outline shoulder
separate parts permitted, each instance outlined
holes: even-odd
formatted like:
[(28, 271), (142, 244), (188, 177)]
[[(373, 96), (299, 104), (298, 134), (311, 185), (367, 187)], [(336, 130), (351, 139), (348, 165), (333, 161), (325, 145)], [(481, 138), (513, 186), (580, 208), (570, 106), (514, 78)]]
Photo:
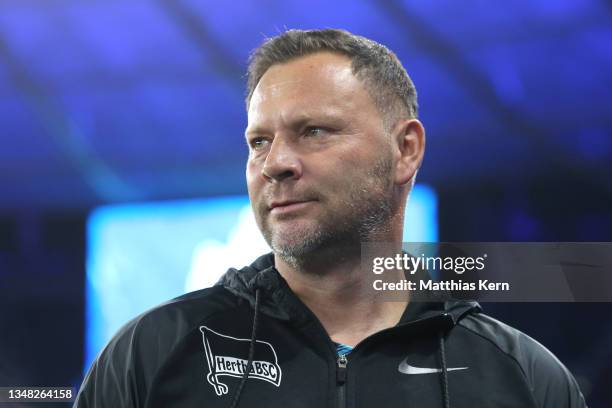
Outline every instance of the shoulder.
[(159, 305), (137, 316), (121, 328), (107, 346), (120, 345), (126, 346), (131, 353), (146, 352), (150, 360), (150, 352), (167, 353), (188, 333), (201, 322), (206, 320), (217, 313), (221, 313), (235, 306), (237, 299), (221, 286), (215, 286), (186, 294)]
[(138, 316), (128, 323), (125, 328), (139, 330), (153, 330), (162, 334), (164, 333), (163, 328), (170, 327), (173, 329), (173, 336), (180, 334), (189, 329), (194, 325), (201, 321), (206, 319), (212, 315), (226, 310), (235, 306), (237, 298), (231, 294), (228, 290), (221, 286), (214, 286), (209, 288), (203, 289), (185, 294), (157, 306), (149, 310)]
[(166, 360), (192, 330), (197, 330), (198, 324), (235, 306), (237, 298), (221, 286), (214, 286), (181, 296), (164, 303), (141, 314), (124, 325), (114, 336), (99, 355), (87, 374), (75, 402), (75, 407), (95, 407), (100, 406), (137, 407), (142, 405), (142, 401), (159, 368), (163, 366)]
[(558, 358), (541, 344), (524, 333), (504, 323), (485, 314), (478, 313), (468, 315), (457, 324), (473, 335), (494, 346), (503, 357), (512, 360), (519, 368), (536, 402), (539, 407), (586, 407), (585, 401), (573, 376)]

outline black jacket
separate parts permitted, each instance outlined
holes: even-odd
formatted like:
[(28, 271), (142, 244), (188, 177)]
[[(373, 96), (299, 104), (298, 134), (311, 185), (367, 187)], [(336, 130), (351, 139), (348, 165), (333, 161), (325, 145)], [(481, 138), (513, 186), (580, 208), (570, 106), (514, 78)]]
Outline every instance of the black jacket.
[(572, 375), (547, 349), (526, 335), (482, 313), (476, 302), (432, 302), (410, 303), (398, 325), (375, 334), (362, 341), (345, 359), (337, 356), (335, 346), (318, 320), (294, 294), (273, 266), (273, 255), (259, 257), (252, 265), (241, 270), (230, 269), (216, 286), (184, 295), (139, 316), (123, 327), (105, 348), (88, 373), (78, 394), (74, 407), (148, 407), (328, 407), (538, 407), (557, 408), (586, 406), (583, 397)]

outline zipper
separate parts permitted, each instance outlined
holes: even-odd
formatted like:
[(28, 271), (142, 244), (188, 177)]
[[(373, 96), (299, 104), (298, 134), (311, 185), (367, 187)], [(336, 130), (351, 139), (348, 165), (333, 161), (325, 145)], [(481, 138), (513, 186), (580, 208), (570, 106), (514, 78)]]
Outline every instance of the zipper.
[[(426, 321), (430, 321), (440, 319), (452, 319), (448, 312), (444, 309), (440, 314), (420, 318), (404, 324), (387, 328), (375, 333), (364, 339), (351, 350), (352, 355), (364, 347), (364, 343), (368, 343), (374, 339), (396, 330), (402, 326), (412, 326), (420, 324)], [(337, 396), (337, 406), (340, 408), (345, 408), (347, 403), (346, 400), (346, 393), (345, 384), (347, 376), (347, 367), (348, 361), (346, 355), (341, 355), (336, 358), (336, 372)], [(298, 306), (318, 328), (319, 332), (324, 334), (327, 340), (331, 354), (336, 355), (336, 349), (332, 340), (323, 326), (321, 322), (317, 317), (299, 298), (289, 287), (285, 282), (285, 289), (289, 295)]]
[(348, 361), (345, 354), (342, 354), (337, 357), (337, 367), (336, 371), (337, 387), (338, 392), (337, 393), (337, 408), (346, 408), (346, 395), (345, 386), (347, 375), (347, 365)]
[[(337, 408), (347, 408), (346, 393), (347, 367), (348, 363), (347, 354), (341, 354), (337, 356), (336, 363), (336, 373), (337, 395)], [(351, 350), (352, 355), (359, 349), (363, 347), (363, 344), (373, 339), (386, 334), (396, 329), (397, 325), (383, 330), (373, 334), (363, 340)], [(424, 321), (434, 318), (441, 318), (448, 319), (450, 315), (446, 312), (441, 313), (443, 314), (437, 316), (418, 319), (409, 324), (418, 324)], [(324, 330), (318, 319), (315, 318), (323, 330)]]

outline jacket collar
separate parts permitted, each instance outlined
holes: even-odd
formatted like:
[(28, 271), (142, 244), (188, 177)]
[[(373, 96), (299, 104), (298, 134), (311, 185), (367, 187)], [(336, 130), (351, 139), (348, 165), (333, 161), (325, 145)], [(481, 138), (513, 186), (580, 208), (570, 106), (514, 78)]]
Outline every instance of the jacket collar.
[[(253, 308), (255, 301), (255, 290), (260, 289), (263, 293), (260, 309), (262, 313), (281, 320), (293, 320), (302, 321), (309, 318), (312, 314), (290, 289), (287, 283), (274, 266), (274, 257), (271, 252), (258, 258), (250, 265), (239, 270), (232, 268), (227, 271), (216, 284), (224, 287), (236, 296), (247, 301)], [(400, 319), (399, 326), (410, 325), (417, 322), (432, 321), (440, 322), (449, 328), (453, 326), (467, 314), (481, 312), (481, 307), (477, 302), (460, 300), (442, 302), (433, 300), (426, 302), (410, 302)]]

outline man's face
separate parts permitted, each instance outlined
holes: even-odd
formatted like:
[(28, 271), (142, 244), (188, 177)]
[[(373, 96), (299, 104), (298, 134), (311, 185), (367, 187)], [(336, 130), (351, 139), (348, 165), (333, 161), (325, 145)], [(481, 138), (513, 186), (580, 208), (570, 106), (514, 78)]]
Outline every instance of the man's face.
[(381, 115), (361, 81), (352, 74), (349, 58), (329, 53), (317, 53), (282, 64), (272, 66), (261, 79), (254, 92), (249, 106), (246, 136), (250, 151), (246, 172), (249, 195), (258, 225), (271, 248), (284, 259), (300, 259), (321, 248), (331, 249), (335, 245), (354, 245), (371, 235), (372, 231), (384, 229), (389, 220), (393, 196), (393, 162), (390, 137), (385, 131)]

